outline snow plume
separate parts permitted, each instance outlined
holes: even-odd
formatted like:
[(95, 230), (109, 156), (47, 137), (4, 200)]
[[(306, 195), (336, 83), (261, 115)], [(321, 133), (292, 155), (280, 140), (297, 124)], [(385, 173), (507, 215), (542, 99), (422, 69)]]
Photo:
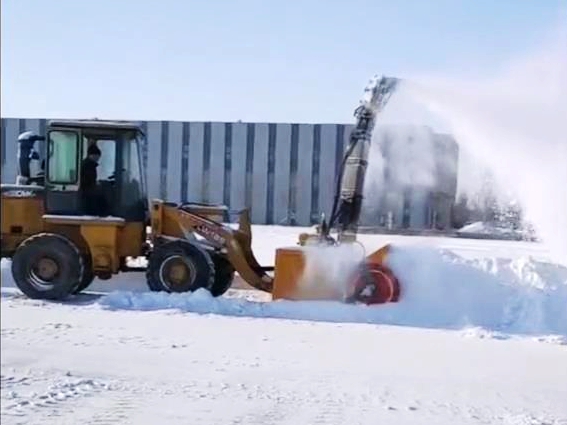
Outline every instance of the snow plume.
[(553, 253), (556, 261), (567, 264), (567, 42), (567, 20), (540, 51), (514, 61), (498, 75), (483, 81), (466, 81), (435, 79), (413, 80), (405, 83), (404, 90), (446, 122), (455, 138), (482, 163), (490, 167), (501, 187), (516, 194), (525, 212), (525, 218), (534, 225), (539, 236)]
[[(436, 183), (436, 166), (435, 149), (432, 130), (427, 127), (419, 126), (401, 125), (399, 126), (378, 127), (374, 134), (377, 143), (373, 143), (374, 150), (381, 150), (383, 154), (383, 161), (388, 173), (388, 185), (394, 187), (421, 187), (426, 188), (433, 187)], [(377, 177), (372, 164), (369, 169), (370, 182)], [(373, 152), (371, 164), (379, 152)]]
[(364, 249), (360, 244), (348, 244), (336, 246), (316, 245), (310, 246), (306, 246), (303, 250), (305, 261), (304, 271), (298, 284), (298, 290), (304, 294), (346, 294), (348, 290), (347, 286), (350, 281), (353, 274), (360, 263), (364, 260), (365, 254)]
[(362, 217), (375, 221), (376, 213), (384, 214), (391, 209), (396, 209), (408, 190), (425, 193), (437, 187), (448, 189), (447, 183), (450, 176), (457, 173), (458, 151), (452, 148), (457, 146), (455, 140), (443, 127), (437, 117), (413, 99), (413, 93), (405, 88), (406, 83), (402, 80), (383, 111), (376, 117), (377, 123), (373, 133), (368, 158), (368, 166), (365, 181)]
[(369, 162), (365, 181), (363, 209), (361, 216), (370, 218), (378, 214), (385, 214), (388, 209), (395, 208), (396, 203), (399, 203), (407, 190), (413, 190), (424, 193), (443, 184), (443, 177), (456, 173), (456, 161), (451, 149), (446, 149), (447, 145), (444, 135), (436, 133), (428, 126), (418, 124), (402, 123), (398, 124), (379, 125), (375, 128), (369, 153)]
[(365, 200), (363, 203), (363, 209), (367, 207), (369, 203), (372, 204), (378, 201), (378, 197), (382, 192), (385, 181), (384, 175), (385, 167), (385, 159), (383, 155), (381, 143), (381, 135), (377, 130), (372, 135), (371, 143), (368, 154), (368, 164), (365, 179), (365, 184), (363, 193)]

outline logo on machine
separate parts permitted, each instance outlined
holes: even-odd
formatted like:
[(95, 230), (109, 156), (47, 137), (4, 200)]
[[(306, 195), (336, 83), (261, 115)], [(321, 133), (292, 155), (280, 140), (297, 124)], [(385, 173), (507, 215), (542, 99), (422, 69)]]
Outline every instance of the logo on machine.
[(196, 227), (195, 225), (195, 230), (206, 237), (206, 238), (214, 241), (222, 245), (224, 245), (226, 241), (225, 239), (216, 232), (208, 227), (203, 225), (197, 225)]
[(36, 196), (36, 192), (29, 190), (9, 190), (2, 193), (3, 197), (10, 198), (27, 198), (34, 197)]

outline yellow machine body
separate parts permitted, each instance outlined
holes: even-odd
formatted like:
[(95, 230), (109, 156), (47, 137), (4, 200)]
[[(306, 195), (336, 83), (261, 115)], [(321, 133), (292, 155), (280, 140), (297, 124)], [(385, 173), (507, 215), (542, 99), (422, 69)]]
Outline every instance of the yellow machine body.
[(146, 238), (144, 222), (126, 222), (122, 218), (49, 215), (44, 213), (44, 205), (42, 197), (31, 195), (32, 190), (37, 190), (41, 188), (25, 189), (20, 188), (15, 197), (3, 186), (3, 194), (1, 202), (1, 230), (2, 252), (4, 256), (10, 257), (22, 242), (31, 236), (46, 232), (63, 235), (72, 241), (84, 255), (89, 255), (92, 259), (92, 269), (97, 276), (104, 277), (118, 273), (120, 268), (121, 260), (126, 257), (137, 257), (142, 255), (142, 248)]
[(3, 185), (2, 189), (1, 210), (1, 234), (2, 252), (8, 254), (13, 253), (21, 242), (28, 237), (44, 230), (44, 224), (42, 218), (44, 212), (43, 203), (43, 199), (19, 188), (7, 188)]

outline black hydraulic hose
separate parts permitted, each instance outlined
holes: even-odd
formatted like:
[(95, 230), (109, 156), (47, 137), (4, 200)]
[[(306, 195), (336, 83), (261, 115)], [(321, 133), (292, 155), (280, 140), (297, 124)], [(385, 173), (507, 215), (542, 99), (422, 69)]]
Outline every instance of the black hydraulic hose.
[(337, 178), (336, 187), (333, 204), (329, 221), (328, 229), (332, 229), (337, 218), (339, 214), (339, 211), (337, 211), (340, 198), (341, 187), (344, 170), (347, 160), (359, 140), (358, 138), (351, 137), (348, 147), (344, 154), (340, 165), (339, 172)]

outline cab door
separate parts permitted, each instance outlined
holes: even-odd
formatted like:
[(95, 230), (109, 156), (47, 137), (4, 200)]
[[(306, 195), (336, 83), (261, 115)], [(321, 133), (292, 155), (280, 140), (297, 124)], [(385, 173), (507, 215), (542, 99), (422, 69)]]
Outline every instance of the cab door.
[(79, 182), (80, 170), (80, 135), (78, 131), (73, 129), (51, 129), (47, 135), (47, 148), (45, 178), (45, 210), (47, 214), (70, 215), (80, 215)]

